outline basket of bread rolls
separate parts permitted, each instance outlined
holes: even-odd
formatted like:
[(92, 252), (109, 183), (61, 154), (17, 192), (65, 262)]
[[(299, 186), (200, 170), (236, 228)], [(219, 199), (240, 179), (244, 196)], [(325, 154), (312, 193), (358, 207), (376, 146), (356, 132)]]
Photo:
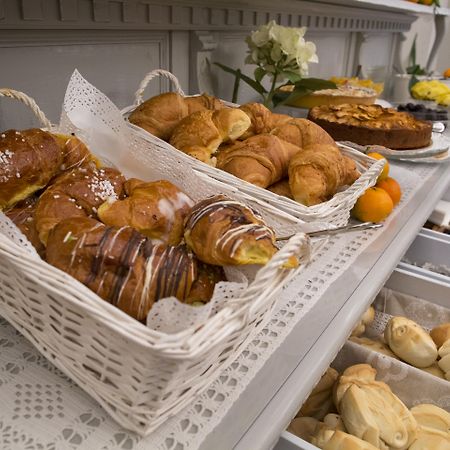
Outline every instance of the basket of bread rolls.
[[(38, 350), (96, 400), (124, 427), (145, 436), (192, 401), (194, 396), (206, 388), (264, 326), (268, 319), (282, 285), (307, 267), (308, 259), (324, 242), (310, 242), (299, 221), (253, 202), (229, 187), (202, 180), (188, 167), (176, 164), (161, 163), (148, 153), (148, 142), (132, 134), (119, 113), (102, 116), (110, 101), (75, 73), (70, 93), (66, 94), (64, 119), (58, 127), (52, 126), (34, 102), (24, 94), (8, 89), (0, 89), (0, 96), (18, 99), (31, 107), (42, 123), (42, 128), (0, 132), (0, 314), (33, 343)], [(284, 246), (278, 246), (277, 235), (296, 232)], [(89, 131), (70, 122), (70, 117), (89, 124)], [(98, 96), (101, 100), (97, 111), (92, 103)]]
[[(324, 220), (339, 226), (347, 224), (350, 211), (357, 199), (368, 188), (375, 184), (384, 163), (373, 159), (359, 152), (339, 146), (327, 132), (311, 121), (272, 112), (260, 103), (250, 103), (239, 106), (206, 94), (190, 96), (185, 95), (174, 75), (164, 70), (155, 70), (146, 75), (135, 95), (135, 103), (122, 111), (131, 128), (154, 145), (162, 148), (174, 158), (215, 179), (236, 187), (250, 195), (306, 221)], [(168, 77), (175, 84), (175, 92), (164, 93), (143, 101), (143, 93), (149, 81), (158, 76)]]

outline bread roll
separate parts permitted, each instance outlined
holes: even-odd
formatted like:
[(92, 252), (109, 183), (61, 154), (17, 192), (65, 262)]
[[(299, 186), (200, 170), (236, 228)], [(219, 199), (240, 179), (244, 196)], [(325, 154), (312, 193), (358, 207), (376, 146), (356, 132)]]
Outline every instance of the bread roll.
[(430, 331), (430, 335), (433, 340), (438, 348), (442, 346), (444, 342), (450, 339), (450, 323), (444, 323), (434, 328)]
[(378, 448), (371, 444), (351, 435), (340, 430), (336, 430), (331, 436), (331, 438), (323, 445), (322, 449), (325, 450), (375, 450)]
[(332, 429), (338, 430), (346, 432), (347, 431), (340, 415), (335, 413), (328, 413), (323, 419), (323, 423), (328, 427)]
[(438, 355), (436, 345), (428, 333), (415, 322), (404, 317), (392, 317), (386, 326), (384, 334), (385, 339), (392, 351), (401, 359), (419, 368), (428, 367), (436, 360)]
[(418, 427), (416, 440), (412, 444), (409, 448), (409, 450), (450, 450), (450, 440), (448, 436), (444, 433), (435, 429), (424, 427)]
[(296, 417), (305, 416), (309, 416), (320, 420), (334, 410), (332, 395), (334, 385), (340, 374), (333, 368), (329, 367), (323, 375), (307, 399), (298, 413)]
[(351, 336), (361, 336), (365, 331), (367, 326), (371, 323), (372, 323), (375, 317), (375, 311), (374, 309), (371, 305), (365, 312), (358, 323), (353, 330), (351, 334)]
[(450, 432), (450, 413), (443, 409), (435, 405), (431, 404), (420, 404), (411, 408), (411, 412), (419, 425), (421, 426), (436, 429), (448, 433)]
[(423, 368), (420, 369), (431, 374), (442, 379), (445, 379), (445, 374), (441, 368), (439, 366), (438, 362), (436, 362), (431, 365), (431, 366)]
[(374, 340), (366, 337), (350, 336), (349, 340), (365, 347), (369, 349), (393, 358), (398, 359), (397, 357), (390, 349), (385, 343), (380, 340)]
[(290, 181), (286, 178), (279, 181), (278, 182), (271, 185), (267, 188), (270, 191), (278, 195), (286, 197), (290, 199), (293, 199), (292, 193), (290, 189), (289, 182)]
[(389, 448), (401, 450), (406, 450), (415, 438), (416, 434), (417, 423), (411, 413), (401, 401), (392, 392), (387, 384), (375, 380), (376, 370), (367, 364), (357, 364), (346, 369), (335, 385), (334, 398), (336, 405), (348, 432), (366, 441), (379, 448)]

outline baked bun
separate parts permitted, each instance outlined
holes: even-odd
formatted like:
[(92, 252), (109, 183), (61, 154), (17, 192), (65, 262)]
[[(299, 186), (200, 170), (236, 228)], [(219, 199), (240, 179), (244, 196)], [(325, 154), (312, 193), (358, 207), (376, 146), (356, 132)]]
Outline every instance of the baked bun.
[(165, 180), (150, 182), (146, 182), (136, 179), (129, 179), (123, 184), (127, 197), (122, 200), (118, 199), (114, 201), (108, 200), (98, 208), (98, 216), (103, 223), (112, 226), (119, 227), (128, 225), (134, 228), (149, 238), (155, 239), (165, 244), (178, 245), (181, 241), (184, 231), (184, 221), (193, 206), (194, 202), (189, 196), (185, 194), (173, 184)]
[(174, 129), (170, 139), (171, 145), (185, 153), (199, 160), (209, 164), (211, 163), (211, 157), (223, 142), (232, 141), (241, 136), (250, 125), (250, 120), (244, 112), (238, 109), (229, 108), (216, 111), (203, 111), (194, 113), (188, 116), (179, 122)]
[(422, 370), (433, 375), (442, 379), (445, 379), (445, 374), (441, 368), (439, 366), (438, 362), (434, 362), (431, 366), (423, 368), (420, 369)]
[(436, 361), (438, 354), (436, 346), (429, 334), (415, 322), (404, 317), (392, 317), (387, 324), (384, 333), (384, 338), (391, 349), (398, 357), (414, 366), (419, 368), (428, 367)]
[(430, 335), (433, 340), (438, 348), (442, 346), (446, 341), (450, 339), (450, 323), (444, 323), (434, 328), (430, 331)]
[(420, 404), (411, 408), (411, 412), (420, 426), (436, 429), (442, 431), (446, 433), (450, 433), (450, 413), (447, 411), (435, 405), (431, 404)]
[(349, 433), (372, 444), (377, 448), (392, 448), (400, 450), (406, 450), (414, 440), (416, 436), (417, 423), (412, 414), (400, 400), (392, 392), (390, 388), (386, 383), (376, 380), (376, 370), (367, 364), (357, 364), (346, 369), (335, 384), (334, 395), (335, 404)]
[(290, 189), (289, 182), (290, 181), (286, 178), (285, 178), (269, 186), (267, 189), (272, 192), (278, 195), (286, 197), (290, 199), (293, 199), (292, 193)]
[(132, 228), (127, 226), (119, 228), (108, 227), (94, 219), (86, 217), (74, 217), (60, 222), (50, 231), (47, 244), (46, 257), (49, 263), (71, 275), (104, 299), (138, 320), (145, 320), (150, 309), (155, 302), (162, 298), (173, 296), (182, 301), (188, 296), (197, 274), (196, 260), (184, 246), (170, 247), (154, 244), (147, 238)]
[(398, 359), (398, 358), (385, 343), (380, 340), (371, 339), (366, 337), (352, 336), (348, 339), (357, 344), (365, 347), (371, 350), (385, 355), (393, 358)]
[(365, 312), (358, 323), (353, 330), (351, 334), (351, 336), (361, 336), (365, 331), (367, 326), (372, 323), (375, 317), (375, 311), (374, 309), (371, 305)]
[(261, 217), (250, 208), (239, 202), (231, 200), (224, 196), (219, 195), (203, 200), (195, 205), (186, 220), (185, 231), (184, 235), (186, 243), (200, 260), (207, 264), (224, 266), (225, 265), (266, 264), (277, 251), (274, 231), (265, 224)]
[(63, 161), (63, 154), (55, 139), (50, 133), (37, 129), (31, 129), (22, 131), (10, 130), (0, 133), (0, 210), (8, 209), (20, 201), (25, 199), (46, 186), (59, 170)]
[(98, 169), (94, 166), (81, 167), (65, 173), (56, 178), (52, 185), (46, 189), (44, 193), (39, 198), (35, 214), (36, 226), (41, 242), (45, 245), (47, 241), (48, 233), (61, 220), (72, 217), (96, 217), (98, 208), (108, 199), (118, 199), (124, 196), (123, 186), (125, 179), (122, 174), (115, 169), (111, 168)]
[(164, 140), (169, 140), (175, 126), (185, 117), (195, 112), (209, 110), (216, 110), (224, 108), (223, 103), (217, 98), (204, 94), (192, 97), (184, 97), (177, 93), (170, 92), (155, 96), (144, 102), (135, 109), (129, 116), (129, 121), (156, 136)]
[(297, 414), (297, 417), (313, 417), (321, 421), (326, 415), (335, 410), (332, 395), (334, 385), (340, 374), (330, 366), (322, 376)]

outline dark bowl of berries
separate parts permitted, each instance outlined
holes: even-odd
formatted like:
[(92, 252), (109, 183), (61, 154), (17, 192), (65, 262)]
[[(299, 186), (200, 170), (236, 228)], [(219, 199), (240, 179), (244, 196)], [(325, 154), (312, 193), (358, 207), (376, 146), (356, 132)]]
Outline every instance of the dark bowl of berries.
[(423, 104), (419, 103), (408, 103), (404, 104), (399, 104), (396, 110), (409, 113), (418, 119), (423, 120), (427, 120), (435, 122), (448, 122), (448, 112), (446, 109), (438, 108), (430, 108)]

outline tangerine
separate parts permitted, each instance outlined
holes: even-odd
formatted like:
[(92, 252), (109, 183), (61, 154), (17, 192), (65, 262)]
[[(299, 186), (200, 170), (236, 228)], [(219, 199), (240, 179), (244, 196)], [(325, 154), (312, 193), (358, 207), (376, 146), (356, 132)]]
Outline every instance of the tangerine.
[(393, 201), (386, 191), (377, 187), (373, 187), (366, 190), (364, 194), (360, 197), (359, 197), (352, 210), (352, 216), (357, 219), (364, 222), (379, 222), (384, 220), (392, 211), (394, 207)]
[(444, 72), (443, 74), (444, 78), (450, 78), (450, 68), (447, 68)]
[(382, 160), (383, 158), (386, 162), (384, 166), (382, 171), (378, 177), (377, 182), (378, 182), (387, 178), (389, 174), (389, 164), (386, 158), (382, 155), (378, 153), (374, 152), (370, 152), (366, 155), (377, 160)]
[(387, 177), (386, 179), (379, 181), (376, 185), (376, 187), (378, 187), (386, 191), (392, 199), (394, 206), (398, 204), (401, 198), (401, 189), (399, 183), (394, 179), (390, 177)]

